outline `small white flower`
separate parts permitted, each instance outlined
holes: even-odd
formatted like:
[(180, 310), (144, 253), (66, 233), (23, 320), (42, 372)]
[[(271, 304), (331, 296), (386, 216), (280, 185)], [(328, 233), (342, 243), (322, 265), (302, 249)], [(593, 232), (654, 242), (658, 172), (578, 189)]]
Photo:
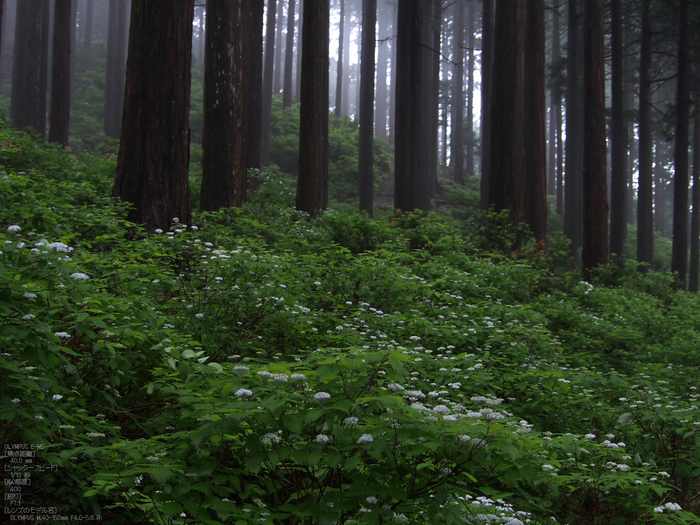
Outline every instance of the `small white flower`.
[(664, 508), (662, 507), (656, 507), (653, 509), (655, 513), (660, 513), (658, 514), (664, 513)]
[(378, 502), (377, 498), (373, 496), (370, 496), (366, 498), (366, 502), (369, 504), (375, 504)]
[(22, 296), (27, 299), (36, 299), (37, 295), (33, 293), (28, 293), (30, 292), (22, 294), (24, 295)]
[(278, 434), (274, 433), (268, 433), (264, 435), (263, 435), (262, 439), (263, 443), (268, 444), (275, 444), (280, 442), (280, 438)]
[(61, 242), (52, 242), (54, 243), (50, 243), (47, 247), (57, 252), (64, 253), (69, 253), (73, 251), (73, 248), (72, 248)]
[(61, 339), (67, 339), (71, 337), (68, 333), (64, 332), (55, 332), (55, 336)]
[(172, 222), (177, 224), (178, 222), (179, 224), (179, 218), (177, 217), (173, 217), (172, 220)]
[(456, 437), (461, 442), (467, 442), (471, 440), (470, 436), (466, 435), (460, 435)]
[(253, 395), (253, 391), (243, 388), (238, 389), (235, 394), (237, 397), (244, 398), (244, 399)]
[(320, 286), (321, 286), (322, 283), (318, 281), (317, 281), (313, 283), (315, 284), (313, 285)]
[(19, 398), (13, 398), (11, 401), (11, 402), (16, 404), (21, 402)]
[(35, 415), (34, 418), (37, 422), (41, 422), (44, 418), (40, 415)]
[(359, 420), (357, 417), (351, 416), (350, 417), (346, 417), (343, 421), (343, 423), (349, 426), (353, 426), (357, 424), (358, 424)]
[(547, 464), (543, 464), (545, 465), (542, 465), (542, 469), (545, 470), (555, 470), (555, 467), (551, 465)]
[(16, 233), (20, 231), (21, 231), (21, 227), (17, 225), (12, 225), (7, 227), (7, 232), (12, 233)]
[(317, 442), (323, 444), (327, 444), (329, 441), (329, 437), (323, 434), (319, 434), (315, 438)]
[(35, 315), (33, 314), (27, 314), (22, 317), (23, 320), (27, 321), (31, 320), (35, 318)]
[(294, 381), (302, 381), (306, 379), (306, 376), (303, 374), (299, 373), (295, 373), (291, 375), (291, 379)]
[(585, 438), (591, 440), (596, 438), (596, 435), (591, 433), (585, 435)]
[(56, 394), (52, 396), (52, 398), (54, 401), (58, 401), (62, 399), (63, 397), (62, 395)]
[(314, 399), (319, 400), (317, 401), (322, 402), (331, 397), (329, 393), (325, 392), (319, 392), (314, 395)]
[(195, 314), (196, 319), (197, 318), (201, 318), (200, 319), (204, 317), (204, 314), (202, 313), (199, 313)]
[(163, 230), (159, 228), (158, 228), (154, 230), (156, 234), (162, 234), (163, 232)]
[(89, 276), (83, 273), (74, 273), (70, 275), (71, 278), (75, 280), (88, 280), (89, 278)]
[(357, 441), (358, 444), (365, 444), (372, 443), (374, 440), (372, 434), (363, 434)]
[(665, 507), (669, 510), (679, 511), (683, 509), (682, 508), (679, 504), (669, 502), (665, 504)]

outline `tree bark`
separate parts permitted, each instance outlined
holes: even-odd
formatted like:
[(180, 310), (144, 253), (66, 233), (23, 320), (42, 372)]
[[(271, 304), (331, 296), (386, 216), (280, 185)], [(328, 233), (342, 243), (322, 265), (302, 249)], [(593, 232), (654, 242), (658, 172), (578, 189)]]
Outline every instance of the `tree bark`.
[(283, 108), (287, 108), (292, 105), (293, 95), (292, 78), (293, 80), (293, 56), (294, 44), (295, 12), (295, 0), (289, 0), (288, 6), (286, 44), (285, 51), (284, 83), (283, 92)]
[(389, 41), (391, 22), (389, 14), (390, 10), (388, 6), (384, 4), (380, 4), (378, 14), (379, 21), (378, 26), (379, 31), (377, 61), (375, 131), (376, 135), (387, 139), (387, 113), (388, 107), (387, 98), (388, 94), (387, 83), (388, 62), (390, 57), (389, 50)]
[(267, 14), (265, 48), (262, 90), (262, 100), (261, 159), (261, 165), (268, 165), (271, 125), (271, 110), (273, 91), (273, 76), (275, 45), (275, 25), (277, 0), (267, 0)]
[(489, 200), (491, 149), (491, 106), (493, 85), (494, 27), (493, 15), (494, 9), (494, 0), (483, 0), (482, 7), (482, 51), (481, 72), (482, 76), (481, 119), (481, 136), (482, 144), (481, 167), (481, 210), (487, 210), (489, 206)]
[(586, 0), (586, 29), (584, 33), (584, 174), (584, 238), (582, 258), (584, 277), (589, 278), (595, 275), (596, 268), (608, 263), (608, 213), (607, 190), (607, 158), (605, 104), (605, 55), (604, 4), (603, 0)]
[(70, 106), (70, 71), (71, 55), (70, 51), (71, 39), (71, 31), (73, 23), (72, 17), (71, 0), (56, 0), (55, 5), (53, 44), (53, 57), (50, 124), (49, 141), (68, 147), (69, 138)]
[(338, 55), (336, 67), (336, 81), (335, 104), (335, 116), (338, 117), (342, 116), (343, 81), (344, 75), (344, 44), (345, 20), (346, 0), (340, 0), (339, 38), (338, 39)]
[(421, 3), (413, 0), (399, 0), (398, 5), (396, 55), (395, 126), (395, 173), (394, 208), (406, 212), (413, 212), (417, 206), (419, 187), (420, 153), (420, 98), (421, 76)]
[[(692, 193), (692, 207), (690, 241), (690, 258), (689, 275), (688, 280), (689, 284), (688, 288), (690, 292), (697, 293), (699, 288), (700, 273), (700, 112), (695, 111), (694, 116), (693, 153), (693, 159), (692, 176), (693, 180)], [(696, 88), (695, 93), (696, 100), (699, 100), (700, 90)]]
[(373, 214), (373, 198), (374, 192), (373, 171), (374, 99), (375, 51), (377, 8), (377, 0), (363, 0), (361, 65), (360, 104), (359, 156), (358, 166), (359, 174), (359, 187), (360, 209), (366, 211), (371, 218)]
[(192, 31), (194, 0), (134, 0), (132, 6), (123, 121), (117, 171), (113, 195), (133, 205), (128, 216), (129, 221), (145, 224), (147, 230), (167, 229), (176, 216), (181, 222), (189, 224), (191, 214), (188, 178), (189, 148), (189, 121)]
[(574, 261), (578, 261), (578, 252), (582, 245), (583, 229), (583, 177), (582, 173), (583, 153), (583, 121), (582, 117), (583, 109), (581, 89), (579, 26), (579, 13), (578, 0), (569, 0), (568, 6), (568, 46), (567, 69), (566, 122), (565, 204), (564, 211), (564, 232), (570, 240), (570, 254)]
[(83, 38), (83, 45), (85, 49), (89, 49), (92, 45), (93, 34), (94, 4), (94, 0), (86, 0), (86, 11), (84, 19), (85, 24)]
[[(642, 0), (641, 34), (641, 46), (639, 72), (639, 126), (638, 130), (639, 146), (638, 171), (639, 169), (638, 190), (637, 233), (637, 261), (648, 265), (652, 263), (654, 247), (653, 200), (653, 151), (652, 128), (652, 105), (650, 85), (650, 72), (652, 53), (651, 47), (652, 31), (650, 12), (650, 0)], [(646, 271), (649, 266), (641, 265), (639, 270)]]
[(524, 171), (525, 185), (523, 211), (526, 220), (537, 242), (544, 246), (547, 234), (546, 167), (546, 133), (545, 76), (545, 9), (544, 0), (527, 0), (526, 5), (527, 17), (525, 21), (526, 29), (524, 47), (524, 97), (527, 102), (524, 106), (524, 125), (521, 129), (523, 134), (524, 146)]
[(304, 0), (302, 70), (300, 130), (299, 168), (296, 206), (298, 210), (306, 212), (313, 218), (320, 216), (328, 204), (328, 147), (329, 51), (328, 47), (329, 31), (329, 0)]
[(299, 27), (297, 31), (298, 36), (297, 51), (297, 63), (296, 78), (295, 101), (296, 103), (300, 102), (301, 78), (302, 49), (303, 43), (303, 36), (301, 28), (303, 24), (303, 20), (304, 0), (299, 0)]
[(278, 0), (276, 27), (275, 50), (274, 78), (273, 83), (273, 95), (277, 95), (281, 91), (282, 71), (283, 34), (284, 18), (283, 0)]
[(682, 288), (686, 283), (688, 260), (688, 185), (689, 181), (688, 166), (690, 97), (689, 72), (690, 5), (688, 0), (679, 0), (679, 18), (678, 59), (676, 109), (675, 140), (674, 165), (675, 169), (674, 178), (673, 229), (671, 272), (677, 273)]
[(522, 6), (516, 8), (510, 3), (498, 1), (496, 5), (495, 16), (495, 38), (492, 97), (499, 104), (493, 104), (491, 112), (491, 132), (489, 190), (488, 203), (497, 211), (508, 210), (510, 223), (517, 224), (522, 218), (523, 184), (523, 91), (522, 78), (523, 36), (521, 29)]
[(123, 105), (125, 66), (124, 46), (126, 38), (127, 5), (125, 0), (110, 0), (109, 9), (109, 23), (108, 30), (105, 93), (105, 112), (104, 131), (107, 136), (116, 139), (120, 137)]
[(246, 131), (244, 151), (247, 157), (246, 168), (260, 168), (261, 164), (262, 130), (262, 94), (263, 72), (263, 46), (264, 8), (263, 2), (256, 0), (246, 0), (246, 21), (243, 28), (246, 35), (244, 49), (246, 60), (244, 79), (245, 83), (246, 101), (245, 126)]
[(243, 148), (244, 140), (247, 130), (243, 128), (245, 110), (244, 103), (246, 96), (244, 73), (245, 69), (245, 53), (243, 41), (245, 0), (207, 0), (204, 84), (204, 113), (202, 145), (203, 149), (201, 195), (200, 206), (203, 211), (211, 211), (233, 206), (240, 207), (244, 200), (246, 189), (246, 167), (247, 159)]
[(433, 28), (437, 22), (433, 18), (434, 4), (439, 0), (422, 0), (421, 43), (422, 54), (421, 59), (420, 115), (420, 148), (419, 155), (420, 161), (418, 194), (416, 202), (417, 208), (428, 212), (431, 208), (431, 201), (433, 193), (433, 183), (436, 178), (437, 163), (436, 154), (433, 150), (435, 143), (434, 138), (437, 133), (437, 128), (433, 126), (434, 97), (433, 93), (434, 59), (435, 54), (439, 52), (439, 45), (437, 50), (433, 48)]
[(454, 181), (460, 184), (464, 182), (464, 95), (463, 90), (464, 68), (464, 0), (457, 0), (453, 5), (453, 19), (452, 90), (450, 153), (451, 164), (454, 172)]
[(624, 245), (627, 233), (627, 142), (627, 125), (624, 112), (623, 67), (623, 43), (622, 10), (621, 0), (611, 0), (612, 67), (611, 81), (612, 86), (610, 147), (611, 151), (610, 226), (610, 253), (614, 255), (619, 264), (623, 263)]
[(42, 24), (44, 0), (25, 0), (17, 4), (16, 13), (12, 84), (10, 116), (16, 129), (30, 127), (42, 137), (45, 132), (45, 116), (41, 114), (42, 108), (41, 99), (46, 93), (46, 88), (41, 86), (42, 78)]
[(474, 20), (476, 17), (476, 11), (475, 2), (468, 2), (467, 26), (468, 42), (466, 75), (467, 79), (466, 108), (466, 134), (464, 138), (465, 146), (465, 168), (466, 176), (472, 176), (475, 174), (474, 151), (474, 114), (473, 105), (474, 95), (475, 41)]

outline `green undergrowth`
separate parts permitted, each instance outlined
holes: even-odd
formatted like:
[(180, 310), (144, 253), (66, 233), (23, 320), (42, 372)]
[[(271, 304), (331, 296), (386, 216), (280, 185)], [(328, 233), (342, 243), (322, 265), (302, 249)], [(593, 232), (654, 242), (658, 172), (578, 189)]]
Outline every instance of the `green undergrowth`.
[(54, 507), (58, 516), (99, 515), (104, 523), (319, 523), (535, 523), (603, 524), (698, 523), (700, 456), (698, 300), (676, 289), (666, 275), (610, 267), (590, 284), (568, 269), (566, 243), (553, 238), (547, 251), (506, 227), (502, 217), (489, 215), (463, 225), (437, 213), (369, 217), (332, 210), (314, 222), (293, 209), (293, 181), (257, 172), (262, 185), (243, 208), (200, 215), (188, 226), (174, 219), (170, 230), (150, 235), (124, 219), (126, 209), (108, 197), (113, 159), (75, 156), (40, 146), (20, 134), (4, 132), (0, 179), (1, 436), (4, 444), (33, 445), (45, 470), (17, 493), (6, 483), (5, 495), (21, 493), (25, 505)]

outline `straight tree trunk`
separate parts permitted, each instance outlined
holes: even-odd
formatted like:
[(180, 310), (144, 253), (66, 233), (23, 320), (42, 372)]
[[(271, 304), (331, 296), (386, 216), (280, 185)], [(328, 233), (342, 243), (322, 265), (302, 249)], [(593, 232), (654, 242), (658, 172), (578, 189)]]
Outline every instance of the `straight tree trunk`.
[(566, 165), (564, 221), (564, 232), (571, 241), (570, 253), (575, 262), (578, 261), (578, 252), (582, 245), (583, 237), (583, 176), (582, 172), (583, 156), (583, 121), (582, 117), (583, 109), (581, 90), (580, 54), (581, 50), (579, 38), (579, 5), (578, 0), (569, 0), (568, 7), (568, 46), (567, 69), (566, 122)]
[(433, 28), (435, 24), (433, 17), (433, 5), (435, 0), (422, 0), (421, 41), (422, 54), (421, 59), (420, 115), (420, 134), (419, 138), (420, 148), (419, 155), (420, 161), (418, 194), (416, 204), (417, 208), (426, 211), (431, 210), (431, 201), (433, 193), (433, 181), (436, 176), (436, 157), (433, 151), (434, 142), (433, 138), (437, 133), (437, 129), (432, 127), (433, 117), (433, 77), (434, 55), (440, 50), (433, 50)]
[(689, 72), (689, 63), (690, 7), (689, 0), (679, 0), (679, 28), (677, 84), (675, 138), (674, 167), (673, 233), (671, 271), (677, 274), (682, 287), (686, 284), (688, 261), (688, 185), (689, 181), (688, 166), (690, 97)]
[(395, 173), (394, 208), (406, 212), (413, 212), (418, 205), (420, 159), (420, 98), (421, 76), (421, 3), (413, 0), (399, 0), (398, 5), (396, 55), (395, 124)]
[(363, 0), (361, 64), (360, 99), (359, 161), (358, 159), (360, 209), (366, 211), (371, 218), (373, 214), (374, 179), (373, 174), (374, 100), (375, 52), (377, 9), (377, 0)]
[(277, 0), (267, 0), (267, 16), (265, 46), (262, 92), (262, 97), (261, 162), (262, 166), (268, 164), (271, 127), (271, 110), (273, 91), (274, 55), (275, 51), (275, 28)]
[(85, 49), (90, 49), (92, 45), (93, 33), (94, 5), (94, 0), (86, 0), (86, 10), (84, 20), (85, 25), (84, 30), (83, 41), (83, 45)]
[(491, 150), (491, 121), (493, 80), (494, 56), (494, 0), (483, 0), (482, 7), (482, 52), (481, 63), (482, 85), (481, 110), (481, 137), (482, 141), (481, 164), (481, 210), (487, 210), (489, 206), (489, 201)]
[(284, 82), (283, 93), (283, 109), (292, 106), (293, 94), (292, 80), (293, 76), (293, 61), (294, 39), (295, 17), (295, 0), (289, 0), (287, 18), (287, 28), (285, 52)]
[(247, 5), (245, 15), (247, 16), (243, 29), (246, 35), (244, 46), (246, 61), (244, 79), (246, 83), (245, 89), (246, 99), (245, 127), (246, 131), (244, 151), (247, 157), (246, 168), (260, 168), (261, 164), (262, 130), (262, 94), (263, 72), (263, 44), (264, 10), (263, 2), (256, 0), (245, 0)]
[(584, 238), (582, 258), (584, 277), (589, 278), (595, 274), (597, 267), (607, 264), (609, 253), (608, 239), (607, 158), (605, 106), (605, 53), (604, 4), (603, 0), (586, 0), (586, 22), (584, 36), (584, 169), (583, 177), (584, 189)]
[[(692, 178), (693, 178), (692, 197), (692, 207), (690, 241), (690, 258), (689, 275), (688, 279), (690, 292), (697, 293), (699, 288), (700, 273), (700, 112), (695, 111), (694, 116), (693, 155)], [(700, 92), (696, 87), (695, 94), (697, 101)]]
[(442, 0), (433, 0), (432, 5), (432, 13), (431, 36), (432, 40), (430, 57), (432, 57), (431, 84), (431, 106), (429, 127), (431, 130), (431, 141), (432, 145), (430, 149), (431, 157), (430, 163), (432, 176), (431, 176), (432, 183), (428, 191), (430, 198), (438, 190), (439, 186), (438, 178), (439, 150), (440, 77), (441, 49), (442, 17)]
[(284, 0), (278, 0), (276, 27), (275, 50), (274, 78), (273, 83), (273, 95), (277, 95), (281, 91), (283, 55), (283, 40), (284, 12), (283, 8)]
[(628, 139), (626, 131), (627, 127), (624, 110), (624, 101), (623, 78), (624, 73), (623, 50), (622, 0), (611, 0), (612, 67), (612, 100), (611, 104), (612, 112), (610, 137), (611, 153), (611, 182), (610, 195), (611, 199), (610, 220), (610, 253), (616, 256), (617, 262), (623, 264), (624, 245), (627, 233), (627, 155)]
[(45, 132), (45, 117), (42, 113), (41, 97), (46, 95), (46, 86), (42, 87), (42, 29), (44, 0), (25, 0), (17, 3), (16, 15), (10, 116), (16, 129), (30, 127), (42, 137)]
[(124, 48), (127, 20), (127, 6), (125, 0), (110, 0), (109, 7), (109, 21), (108, 30), (105, 93), (105, 112), (104, 131), (107, 136), (116, 139), (120, 138), (123, 107), (125, 64)]
[(499, 104), (493, 104), (491, 111), (491, 133), (489, 189), (488, 204), (498, 211), (505, 210), (509, 211), (509, 221), (515, 225), (522, 220), (523, 184), (523, 98), (522, 71), (523, 35), (521, 29), (522, 6), (515, 8), (511, 4), (500, 1), (496, 3), (495, 18), (495, 38), (492, 97)]
[(302, 49), (303, 41), (303, 36), (301, 28), (303, 24), (303, 18), (304, 0), (299, 0), (299, 27), (297, 30), (298, 37), (297, 50), (297, 62), (296, 79), (295, 100), (296, 104), (300, 102), (301, 78)]
[(343, 84), (344, 80), (344, 44), (345, 20), (346, 0), (340, 0), (340, 16), (339, 27), (338, 54), (336, 76), (335, 110), (335, 116), (338, 117), (342, 116)]
[[(392, 41), (390, 55), (391, 53), (391, 70), (390, 77), (389, 100), (389, 141), (393, 146), (395, 143), (396, 115), (396, 98), (397, 44), (396, 45), (397, 39), (395, 35)], [(392, 20), (393, 34), (397, 35), (398, 9), (398, 1), (393, 4)]]
[(188, 180), (189, 148), (189, 122), (192, 32), (194, 0), (134, 0), (132, 4), (123, 122), (118, 160), (118, 166), (113, 195), (133, 205), (127, 217), (130, 221), (145, 225), (147, 230), (168, 229), (176, 216), (181, 222), (189, 224), (191, 216), (190, 195)]
[(667, 203), (665, 188), (666, 183), (665, 178), (664, 157), (662, 151), (662, 144), (661, 139), (656, 139), (655, 144), (654, 179), (654, 207), (655, 211), (654, 218), (654, 225), (655, 229), (661, 236), (666, 236), (666, 225)]
[(71, 37), (71, 30), (73, 25), (71, 4), (71, 0), (56, 0), (55, 5), (53, 44), (53, 57), (50, 124), (49, 141), (68, 147), (69, 138), (70, 106), (70, 71), (71, 55), (70, 51)]
[(329, 0), (305, 0), (304, 5), (302, 70), (300, 130), (299, 168), (296, 206), (298, 210), (306, 212), (313, 218), (320, 216), (328, 205), (328, 154), (329, 50), (328, 46), (329, 34)]
[(206, 19), (207, 28), (206, 33), (204, 81), (204, 101), (202, 177), (200, 206), (203, 211), (212, 211), (231, 206), (241, 207), (245, 197), (247, 159), (243, 148), (246, 131), (243, 126), (245, 113), (244, 104), (246, 97), (244, 72), (245, 68), (244, 31), (244, 11), (247, 7), (246, 0), (207, 0)]
[(474, 96), (475, 40), (474, 21), (476, 17), (476, 7), (473, 1), (468, 2), (467, 29), (468, 39), (467, 48), (467, 66), (466, 70), (467, 82), (466, 124), (465, 147), (465, 166), (466, 176), (472, 176), (475, 174), (474, 151), (474, 115), (473, 104)]
[(391, 27), (390, 10), (386, 4), (383, 3), (379, 5), (378, 18), (379, 19), (378, 28), (380, 32), (378, 36), (378, 43), (376, 85), (376, 102), (375, 125), (375, 134), (386, 139), (388, 137), (387, 132), (387, 98), (388, 94), (387, 85), (387, 79), (389, 56), (389, 44), (388, 40), (390, 33), (389, 28)]
[(351, 39), (352, 23), (351, 9), (347, 5), (348, 0), (345, 0), (346, 4), (345, 11), (343, 45), (344, 50), (342, 64), (343, 62), (342, 70), (343, 72), (341, 84), (342, 93), (341, 100), (341, 115), (350, 116), (350, 102), (349, 88), (350, 84), (349, 73), (350, 69), (349, 58), (350, 43)]
[(451, 164), (453, 169), (455, 182), (462, 184), (464, 180), (464, 98), (463, 90), (464, 68), (464, 0), (457, 0), (453, 5), (453, 18), (452, 89), (450, 153)]
[(639, 126), (638, 130), (639, 144), (639, 152), (638, 167), (639, 171), (638, 188), (637, 233), (637, 261), (644, 264), (640, 265), (640, 270), (645, 271), (652, 262), (654, 249), (653, 198), (653, 165), (652, 108), (650, 74), (652, 51), (651, 47), (652, 31), (650, 12), (650, 0), (642, 0), (641, 39), (641, 47), (639, 71)]
[(521, 130), (524, 138), (524, 170), (525, 186), (523, 206), (524, 216), (537, 242), (544, 246), (547, 234), (546, 167), (546, 133), (545, 74), (545, 9), (544, 0), (527, 0), (526, 5), (527, 17), (525, 21), (526, 29), (524, 47), (524, 97), (527, 102), (524, 106), (524, 126)]

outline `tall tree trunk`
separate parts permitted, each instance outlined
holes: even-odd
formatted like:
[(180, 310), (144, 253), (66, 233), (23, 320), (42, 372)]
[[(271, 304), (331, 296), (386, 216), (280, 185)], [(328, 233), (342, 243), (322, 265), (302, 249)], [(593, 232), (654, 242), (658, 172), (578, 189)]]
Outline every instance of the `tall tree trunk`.
[(308, 213), (312, 218), (319, 217), (328, 204), (328, 154), (329, 50), (328, 46), (329, 32), (329, 0), (305, 0), (304, 5), (302, 71), (300, 129), (299, 169), (296, 205), (297, 209)]
[(41, 75), (40, 84), (42, 91), (39, 101), (40, 105), (40, 116), (41, 120), (40, 125), (42, 139), (46, 139), (49, 79), (48, 75), (49, 71), (50, 49), (49, 45), (50, 41), (51, 1), (45, 0), (42, 3), (42, 25), (41, 44), (42, 48), (41, 63)]
[(338, 55), (336, 67), (336, 82), (335, 105), (335, 116), (339, 118), (342, 114), (342, 107), (343, 86), (344, 70), (344, 42), (345, 22), (346, 0), (340, 0), (340, 13), (339, 28), (338, 51)]
[(375, 134), (386, 139), (388, 137), (387, 132), (387, 90), (387, 77), (389, 57), (389, 44), (388, 40), (390, 33), (389, 29), (391, 25), (389, 7), (382, 3), (379, 5), (378, 16), (379, 19), (378, 26), (379, 33), (378, 38), (378, 43), (376, 85), (376, 102), (375, 125)]
[(268, 165), (271, 125), (271, 110), (273, 91), (273, 76), (275, 44), (275, 25), (277, 0), (267, 0), (267, 15), (265, 45), (264, 66), (263, 73), (262, 96), (261, 165)]
[(190, 194), (188, 179), (189, 149), (189, 121), (192, 33), (194, 0), (134, 0), (132, 4), (123, 122), (117, 169), (113, 195), (133, 205), (128, 215), (129, 221), (144, 224), (148, 230), (167, 229), (175, 217), (188, 225), (191, 217)]
[(667, 201), (665, 193), (665, 176), (664, 160), (662, 150), (662, 140), (657, 138), (655, 142), (655, 150), (654, 154), (655, 158), (653, 172), (654, 170), (654, 207), (655, 211), (654, 218), (654, 229), (662, 236), (666, 236), (666, 227)]
[(586, 28), (584, 34), (584, 164), (583, 182), (584, 186), (584, 238), (582, 259), (584, 276), (588, 278), (595, 274), (596, 268), (607, 263), (609, 254), (608, 238), (607, 159), (605, 104), (605, 53), (604, 4), (603, 0), (586, 0)]
[[(396, 115), (396, 106), (397, 54), (397, 39), (396, 37), (392, 40), (391, 47), (391, 74), (389, 94), (389, 140), (390, 144), (395, 145)], [(394, 29), (393, 34), (397, 35), (398, 13), (398, 2), (393, 4), (392, 25)]]
[(359, 155), (358, 167), (359, 173), (359, 187), (360, 209), (366, 211), (369, 216), (373, 216), (373, 197), (374, 193), (373, 170), (374, 106), (375, 44), (375, 40), (377, 13), (377, 0), (363, 0), (361, 64), (360, 106)]
[(263, 72), (263, 44), (264, 10), (263, 2), (256, 0), (246, 0), (246, 20), (243, 28), (245, 35), (244, 51), (246, 56), (246, 64), (244, 70), (246, 101), (245, 125), (246, 133), (244, 150), (247, 157), (246, 168), (260, 168), (261, 164), (262, 130), (262, 94)]
[(527, 0), (526, 5), (527, 17), (525, 21), (524, 62), (524, 101), (524, 125), (521, 129), (524, 139), (524, 168), (523, 172), (525, 186), (523, 206), (524, 218), (532, 231), (536, 241), (542, 244), (546, 243), (547, 227), (546, 174), (546, 133), (545, 76), (545, 9), (544, 0)]
[[(558, 83), (551, 88), (550, 111), (550, 172), (548, 178), (548, 195), (557, 195), (557, 182), (559, 181), (560, 173), (558, 169), (560, 159), (558, 153), (559, 143), (561, 136), (561, 127), (562, 117), (561, 106), (562, 102), (561, 89)], [(552, 63), (557, 72), (561, 58), (561, 51), (560, 18), (559, 5), (553, 7), (551, 11), (552, 17)], [(559, 199), (557, 196), (557, 213), (561, 215), (562, 209), (560, 209)]]
[(284, 81), (283, 94), (283, 108), (287, 108), (292, 105), (293, 93), (292, 81), (293, 75), (293, 61), (294, 39), (295, 17), (295, 0), (289, 0), (288, 6), (287, 23), (287, 29), (285, 53)]
[(273, 83), (273, 94), (276, 95), (281, 91), (282, 71), (283, 34), (284, 18), (284, 0), (278, 0), (276, 27), (275, 50), (274, 78)]
[(438, 177), (439, 152), (440, 86), (441, 41), (442, 27), (442, 0), (433, 0), (432, 5), (432, 14), (431, 35), (432, 41), (430, 46), (432, 51), (430, 54), (432, 58), (431, 87), (431, 106), (429, 127), (431, 130), (431, 141), (432, 145), (430, 149), (431, 157), (430, 163), (432, 176), (431, 174), (432, 183), (428, 191), (430, 198), (439, 188)]
[[(650, 72), (652, 53), (651, 47), (652, 31), (650, 12), (650, 0), (642, 0), (641, 39), (641, 47), (639, 71), (639, 126), (638, 130), (639, 144), (639, 164), (637, 226), (637, 262), (651, 264), (653, 259), (654, 243), (653, 206), (653, 151), (652, 128), (652, 105), (650, 85)], [(646, 272), (647, 266), (641, 264), (640, 269)]]
[(434, 54), (440, 51), (433, 48), (433, 28), (436, 22), (433, 18), (433, 4), (439, 0), (422, 0), (421, 41), (422, 54), (421, 59), (420, 115), (420, 134), (419, 138), (420, 148), (419, 157), (420, 161), (419, 176), (419, 184), (416, 207), (427, 212), (431, 209), (431, 201), (433, 193), (433, 182), (436, 177), (436, 156), (433, 151), (434, 137), (437, 133), (437, 129), (432, 127), (433, 119), (433, 80)]
[(489, 206), (489, 201), (491, 149), (491, 121), (493, 80), (494, 54), (494, 21), (493, 17), (494, 7), (494, 0), (483, 0), (482, 7), (482, 46), (481, 69), (482, 80), (481, 101), (481, 140), (482, 144), (481, 161), (481, 209), (486, 210)]
[[(692, 207), (690, 241), (690, 261), (688, 283), (689, 281), (689, 291), (697, 294), (699, 287), (700, 273), (700, 112), (695, 111), (694, 115), (693, 148), (693, 157), (692, 176), (693, 180), (692, 195)], [(696, 100), (700, 100), (700, 89), (696, 88), (695, 93)]]
[(491, 112), (491, 133), (489, 189), (489, 206), (493, 206), (496, 211), (508, 210), (510, 223), (517, 224), (522, 218), (523, 184), (523, 96), (522, 59), (523, 55), (522, 4), (517, 9), (511, 4), (499, 1), (496, 5), (495, 16), (495, 38), (492, 97), (499, 104), (493, 104)]
[(409, 213), (416, 210), (419, 190), (420, 152), (420, 99), (422, 50), (421, 45), (421, 3), (413, 0), (398, 0), (397, 37), (395, 108), (395, 173), (394, 208)]
[(296, 78), (295, 101), (296, 103), (300, 102), (301, 78), (302, 49), (303, 41), (303, 36), (301, 28), (303, 24), (303, 18), (304, 0), (299, 0), (299, 27), (297, 31), (298, 36), (297, 51), (297, 63)]
[(110, 0), (109, 7), (109, 19), (107, 45), (106, 78), (105, 87), (105, 109), (104, 132), (109, 137), (118, 139), (120, 135), (123, 104), (125, 66), (124, 45), (126, 32), (127, 6), (125, 0)]
[(71, 37), (71, 30), (73, 25), (71, 4), (71, 0), (56, 0), (54, 20), (52, 80), (49, 141), (68, 147), (69, 137), (70, 107), (70, 69), (71, 55), (70, 51)]
[(475, 43), (475, 36), (474, 23), (476, 16), (476, 5), (474, 1), (468, 2), (467, 28), (468, 40), (466, 77), (467, 76), (466, 130), (465, 141), (465, 169), (467, 177), (475, 175), (474, 152), (474, 111), (473, 107), (474, 95)]
[(83, 41), (83, 45), (85, 49), (89, 49), (92, 45), (93, 33), (94, 9), (94, 0), (86, 0), (86, 10), (84, 19), (85, 27), (84, 25)]
[(673, 226), (672, 254), (671, 270), (676, 273), (681, 284), (684, 288), (686, 282), (688, 261), (688, 186), (689, 181), (688, 166), (690, 97), (689, 72), (689, 58), (690, 10), (689, 0), (679, 0), (679, 19), (678, 62), (674, 165), (675, 169), (674, 178)]
[[(349, 88), (350, 84), (349, 73), (350, 69), (349, 56), (352, 26), (352, 12), (348, 5), (346, 5), (345, 11), (343, 45), (344, 50), (342, 64), (342, 68), (343, 74), (341, 80), (341, 87), (342, 91), (341, 102), (341, 115), (350, 115), (350, 102)], [(346, 4), (349, 0), (345, 0)]]
[(612, 85), (612, 100), (611, 104), (612, 112), (610, 137), (611, 161), (610, 253), (616, 256), (617, 262), (623, 263), (624, 245), (627, 233), (627, 171), (626, 167), (628, 142), (626, 133), (627, 127), (624, 111), (623, 69), (623, 41), (622, 8), (621, 0), (611, 0), (612, 65), (611, 81)]
[(204, 80), (204, 113), (202, 146), (203, 152), (200, 208), (205, 211), (211, 211), (226, 207), (241, 206), (245, 197), (247, 159), (243, 148), (244, 140), (247, 130), (243, 128), (245, 110), (243, 101), (248, 97), (245, 89), (244, 10), (247, 6), (245, 0), (207, 0), (206, 11), (206, 36)]
[(581, 75), (580, 71), (581, 50), (579, 38), (579, 5), (578, 0), (569, 0), (568, 25), (567, 89), (566, 102), (566, 165), (564, 223), (564, 231), (571, 241), (570, 253), (574, 261), (578, 261), (578, 252), (582, 245), (583, 235), (583, 176), (582, 172), (583, 154), (583, 121), (582, 117), (583, 109), (581, 90)]
[(450, 159), (454, 174), (454, 180), (460, 184), (464, 182), (464, 103), (463, 90), (464, 68), (464, 0), (457, 0), (453, 5), (453, 48), (452, 59), (453, 63), (452, 74), (452, 108), (450, 147)]
[(31, 127), (40, 135), (44, 134), (45, 115), (42, 116), (41, 96), (46, 94), (46, 88), (41, 86), (42, 76), (42, 24), (44, 0), (24, 0), (17, 4), (16, 15), (10, 116), (16, 129)]

